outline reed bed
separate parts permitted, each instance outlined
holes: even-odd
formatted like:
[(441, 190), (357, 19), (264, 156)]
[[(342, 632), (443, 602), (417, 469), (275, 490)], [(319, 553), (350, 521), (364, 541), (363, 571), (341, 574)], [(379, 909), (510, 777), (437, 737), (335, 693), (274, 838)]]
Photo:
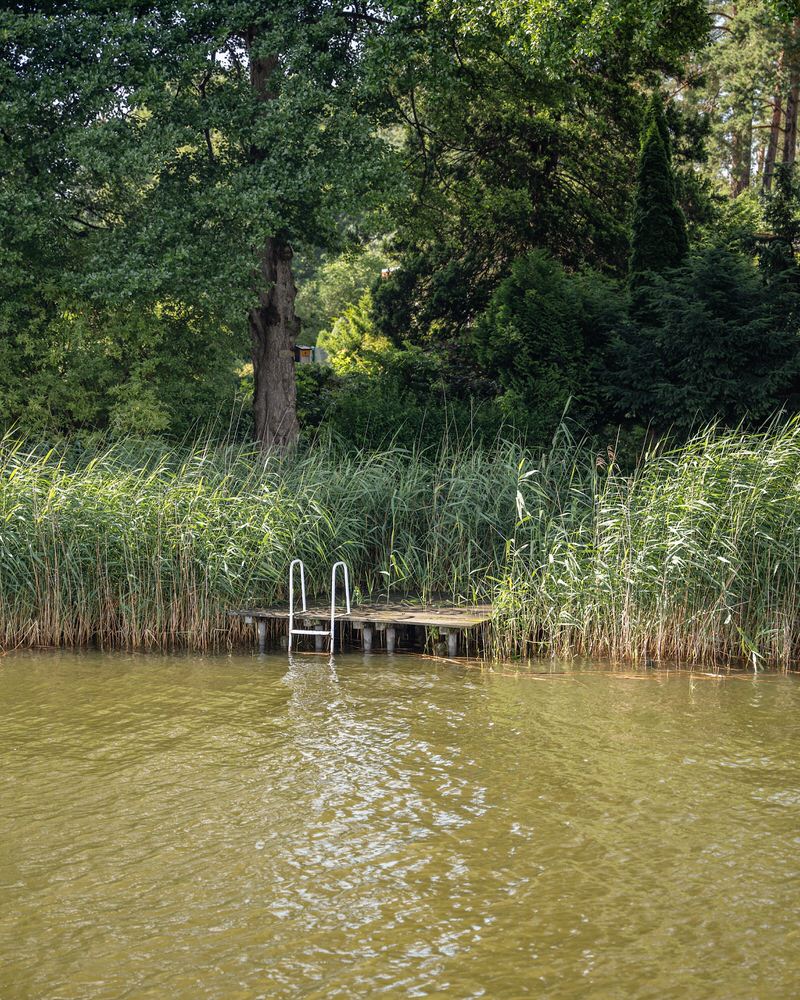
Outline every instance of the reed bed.
[(643, 456), (633, 474), (623, 475), (611, 461), (570, 461), (558, 455), (540, 469), (528, 468), (520, 474), (517, 519), (502, 580), (496, 592), (495, 655), (587, 656), (644, 662), (665, 660), (718, 666), (747, 664), (755, 670), (768, 667), (795, 669), (800, 658), (800, 615), (798, 611), (798, 575), (800, 571), (800, 423), (795, 419), (758, 434), (706, 430), (678, 450)]
[(290, 456), (263, 456), (248, 447), (204, 444), (185, 449), (126, 442), (79, 452), (72, 446), (46, 451), (9, 436), (0, 441), (0, 645), (6, 649), (21, 645), (79, 645), (209, 648), (241, 637), (225, 618), (226, 608), (285, 602), (287, 565), (294, 555), (304, 558), (312, 587), (324, 599), (332, 561), (347, 560), (358, 597), (393, 600), (408, 594), (451, 601), (493, 600), (496, 605), (488, 656), (580, 656), (793, 668), (800, 658), (797, 580), (800, 569), (800, 422), (794, 420), (756, 434), (709, 429), (675, 451), (645, 455), (629, 473), (560, 432), (546, 454), (531, 454), (512, 442), (478, 448), (468, 441), (446, 443), (437, 451), (391, 447), (375, 454), (324, 443)]
[(71, 449), (43, 452), (7, 437), (0, 445), (0, 643), (5, 648), (20, 645), (76, 645), (90, 642), (127, 647), (186, 645), (200, 650), (237, 637), (225, 617), (225, 609), (286, 601), (287, 564), (297, 555), (305, 560), (310, 588), (326, 598), (331, 563), (344, 558), (361, 597), (390, 600), (406, 593), (462, 601), (484, 595), (514, 523), (515, 452), (508, 444), (488, 451), (443, 448), (435, 454), (392, 448), (372, 455), (327, 444), (290, 457), (264, 456), (249, 448), (205, 445), (178, 452), (125, 442), (76, 456)]

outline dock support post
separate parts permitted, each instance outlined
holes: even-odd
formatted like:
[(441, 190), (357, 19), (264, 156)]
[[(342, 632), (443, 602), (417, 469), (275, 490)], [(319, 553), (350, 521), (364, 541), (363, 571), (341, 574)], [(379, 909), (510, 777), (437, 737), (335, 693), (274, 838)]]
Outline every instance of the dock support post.
[(258, 650), (259, 654), (263, 654), (265, 652), (266, 644), (266, 621), (263, 619), (259, 619), (257, 623), (258, 643)]
[[(303, 621), (303, 627), (322, 630), (322, 622), (317, 618), (308, 618)], [(314, 635), (314, 653), (321, 653), (325, 639), (325, 635)], [(331, 646), (331, 652), (333, 652), (333, 646)]]
[(362, 633), (363, 641), (363, 652), (370, 652), (372, 648), (373, 632), (373, 624), (364, 622)]
[(458, 655), (458, 645), (459, 635), (458, 631), (454, 629), (447, 630), (447, 635), (448, 653), (449, 657), (454, 658)]
[(396, 626), (392, 625), (388, 625), (386, 629), (386, 644), (387, 652), (391, 654), (395, 652), (396, 640)]

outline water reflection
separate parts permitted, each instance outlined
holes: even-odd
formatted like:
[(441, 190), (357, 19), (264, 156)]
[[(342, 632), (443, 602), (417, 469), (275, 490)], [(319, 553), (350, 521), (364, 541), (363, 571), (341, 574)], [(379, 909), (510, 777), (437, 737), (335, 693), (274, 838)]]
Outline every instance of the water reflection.
[(795, 678), (717, 679), (681, 676), (556, 672), (535, 678), (479, 674), (410, 657), (315, 656), (184, 658), (25, 655), (0, 660), (0, 998), (249, 997), (482, 996), (784, 998), (800, 992), (798, 949), (789, 946), (797, 924), (800, 686)]

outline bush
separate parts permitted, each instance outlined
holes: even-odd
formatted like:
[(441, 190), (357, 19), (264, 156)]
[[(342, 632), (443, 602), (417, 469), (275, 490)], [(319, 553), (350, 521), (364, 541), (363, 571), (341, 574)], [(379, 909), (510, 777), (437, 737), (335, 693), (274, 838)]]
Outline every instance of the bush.
[(339, 374), (354, 372), (370, 373), (379, 371), (391, 361), (391, 355), (395, 349), (387, 338), (376, 333), (372, 315), (372, 296), (366, 291), (356, 303), (345, 308), (340, 316), (335, 319), (330, 330), (321, 330), (317, 344), (327, 353), (332, 367)]
[(746, 418), (754, 422), (762, 421), (785, 400), (798, 364), (797, 334), (776, 326), (768, 293), (751, 261), (723, 248), (710, 248), (691, 258), (685, 265), (663, 276), (651, 275), (639, 290), (647, 319), (621, 342), (617, 396), (628, 414), (660, 432), (671, 428), (683, 434), (704, 421), (719, 420), (732, 427)]
[(599, 417), (605, 386), (606, 349), (614, 333), (625, 321), (625, 298), (617, 285), (593, 272), (572, 275), (545, 253), (537, 251), (515, 262), (509, 276), (495, 291), (489, 306), (476, 325), (474, 343), (477, 358), (499, 387), (497, 405), (510, 422), (525, 430), (531, 440), (542, 443), (550, 439), (569, 402), (571, 417), (586, 425), (593, 425)]

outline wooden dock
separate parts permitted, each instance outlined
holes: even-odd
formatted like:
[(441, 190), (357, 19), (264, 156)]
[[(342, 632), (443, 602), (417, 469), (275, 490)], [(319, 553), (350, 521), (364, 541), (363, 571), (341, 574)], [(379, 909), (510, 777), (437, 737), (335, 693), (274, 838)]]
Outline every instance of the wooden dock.
[[(363, 604), (352, 607), (350, 612), (336, 615), (337, 635), (342, 624), (349, 626), (352, 633), (360, 634), (361, 646), (365, 652), (372, 651), (376, 632), (382, 634), (387, 652), (395, 652), (399, 630), (417, 629), (424, 630), (436, 629), (447, 641), (449, 657), (458, 655), (460, 640), (466, 633), (487, 623), (491, 617), (493, 607), (489, 604), (456, 606), (439, 604), (423, 605), (409, 602), (392, 604), (383, 603)], [(256, 626), (259, 650), (263, 652), (266, 642), (267, 623), (271, 621), (288, 621), (289, 612), (287, 607), (270, 607), (232, 610), (228, 612), (230, 616)], [(330, 621), (330, 607), (316, 606), (299, 613), (295, 612), (295, 620), (303, 622), (306, 628), (319, 628)], [(323, 637), (315, 636), (316, 651), (323, 650)]]

